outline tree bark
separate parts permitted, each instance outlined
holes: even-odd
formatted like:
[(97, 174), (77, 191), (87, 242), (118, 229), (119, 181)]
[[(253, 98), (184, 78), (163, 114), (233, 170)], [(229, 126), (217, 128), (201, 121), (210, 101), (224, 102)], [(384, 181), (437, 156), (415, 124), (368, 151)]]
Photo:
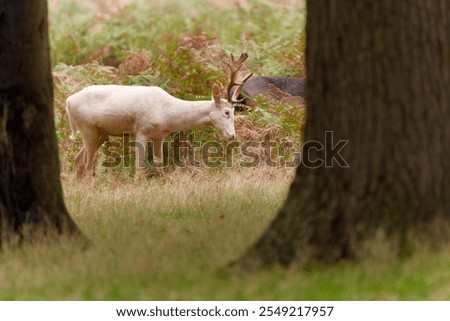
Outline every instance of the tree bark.
[[(450, 215), (450, 150), (449, 146), (450, 128), (448, 122), (450, 118), (450, 2), (445, 0), (373, 1), (369, 0), (351, 1), (308, 0), (307, 5), (307, 87), (306, 91), (308, 111), (305, 133), (305, 144), (302, 157), (304, 161), (298, 168), (285, 204), (267, 231), (249, 251), (237, 261), (242, 266), (287, 265), (294, 261), (304, 261), (309, 258), (333, 261), (343, 258), (357, 258), (367, 254), (381, 236), (395, 245), (395, 253), (401, 255), (411, 250), (413, 232), (423, 231), (431, 243), (439, 241), (436, 235), (447, 237), (443, 242), (448, 242)], [(339, 152), (349, 167), (339, 166), (335, 153), (329, 153), (339, 140), (349, 140)], [(317, 146), (325, 147), (319, 151)]]
[(59, 178), (60, 173), (58, 154), (53, 115), (53, 92), (49, 51), (47, 16), (47, 4), (45, 0), (1, 0), (0, 5), (0, 171), (0, 245), (16, 243), (25, 238), (34, 237), (38, 230), (46, 235), (66, 233), (77, 234), (78, 230), (69, 216), (64, 203), (62, 190)]

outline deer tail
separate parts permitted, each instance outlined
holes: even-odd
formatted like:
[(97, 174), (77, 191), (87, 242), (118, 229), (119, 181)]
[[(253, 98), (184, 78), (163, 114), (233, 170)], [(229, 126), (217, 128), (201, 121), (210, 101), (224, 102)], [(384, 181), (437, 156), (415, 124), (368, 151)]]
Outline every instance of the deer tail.
[(68, 116), (69, 124), (70, 128), (72, 132), (70, 136), (70, 139), (74, 140), (76, 135), (77, 129), (76, 124), (73, 119), (73, 118), (70, 113), (71, 108), (70, 101), (70, 96), (66, 101), (66, 111)]

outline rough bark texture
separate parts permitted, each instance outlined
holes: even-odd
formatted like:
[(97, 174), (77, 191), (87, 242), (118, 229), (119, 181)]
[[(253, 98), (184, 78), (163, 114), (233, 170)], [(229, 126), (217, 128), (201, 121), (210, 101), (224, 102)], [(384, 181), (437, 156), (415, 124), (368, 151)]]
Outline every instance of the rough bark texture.
[(15, 243), (26, 237), (34, 235), (33, 231), (38, 230), (46, 234), (77, 233), (77, 228), (70, 218), (65, 207), (59, 177), (60, 171), (53, 116), (53, 93), (49, 52), (46, 0), (0, 0), (0, 174), (0, 244)]
[(349, 168), (334, 166), (312, 169), (302, 165), (298, 168), (285, 205), (268, 230), (250, 251), (238, 261), (242, 265), (255, 265), (288, 264), (307, 255), (328, 260), (357, 257), (361, 255), (365, 246), (381, 234), (395, 241), (399, 254), (408, 248), (410, 232), (425, 229), (438, 219), (444, 236), (449, 233), (450, 209), (450, 145), (450, 89), (450, 2), (446, 0), (412, 1), (371, 0), (351, 1), (309, 0), (307, 4), (307, 95), (308, 114), (304, 140), (321, 142), (325, 149), (308, 156), (313, 160), (317, 157), (330, 161), (330, 154), (326, 155), (325, 131), (333, 131), (333, 144), (342, 139), (350, 142), (340, 151)]

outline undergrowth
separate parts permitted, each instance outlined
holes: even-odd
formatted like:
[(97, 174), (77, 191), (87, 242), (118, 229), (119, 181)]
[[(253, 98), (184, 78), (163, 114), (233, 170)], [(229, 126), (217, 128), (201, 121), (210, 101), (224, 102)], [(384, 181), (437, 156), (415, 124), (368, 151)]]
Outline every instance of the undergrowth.
[[(154, 2), (142, 0), (113, 2), (100, 0), (77, 2), (65, 0), (53, 0), (50, 7), (50, 33), (55, 89), (56, 124), (63, 171), (74, 170), (73, 160), (82, 143), (80, 135), (75, 142), (69, 139), (70, 134), (65, 108), (65, 98), (89, 85), (96, 84), (155, 85), (161, 87), (178, 98), (190, 100), (210, 100), (212, 85), (217, 82), (225, 85), (227, 80), (229, 53), (248, 52), (247, 68), (257, 74), (270, 75), (303, 76), (304, 38), (305, 13), (302, 1), (244, 1), (228, 2), (199, 0)], [(269, 135), (277, 146), (271, 152), (276, 157), (278, 147), (287, 141), (295, 143), (292, 153), (300, 149), (301, 136), (306, 114), (304, 106), (290, 105), (265, 100), (260, 98), (260, 109), (239, 116), (235, 124), (239, 142), (251, 141), (262, 142)], [(181, 133), (203, 144), (212, 141), (224, 142), (216, 130), (208, 128)], [(123, 166), (115, 169), (116, 174), (123, 171)], [(174, 140), (172, 135), (166, 140)], [(264, 154), (260, 148), (258, 155)]]

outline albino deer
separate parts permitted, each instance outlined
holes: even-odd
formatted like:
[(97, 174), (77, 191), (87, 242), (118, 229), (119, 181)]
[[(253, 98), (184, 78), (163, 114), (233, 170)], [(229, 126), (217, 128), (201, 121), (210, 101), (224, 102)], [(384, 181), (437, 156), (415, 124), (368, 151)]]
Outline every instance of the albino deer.
[[(148, 141), (153, 141), (153, 147), (154, 163), (159, 164), (163, 163), (162, 144), (163, 138), (170, 133), (212, 125), (227, 139), (233, 139), (235, 135), (234, 120), (234, 105), (237, 96), (244, 83), (251, 75), (238, 84), (235, 80), (236, 74), (248, 55), (243, 53), (238, 61), (234, 61), (233, 55), (230, 67), (230, 78), (227, 89), (227, 100), (222, 98), (222, 90), (217, 84), (212, 87), (212, 100), (206, 101), (187, 101), (175, 98), (159, 87), (108, 85), (95, 85), (87, 87), (67, 98), (66, 107), (73, 138), (78, 128), (83, 137), (84, 145), (75, 159), (78, 177), (84, 176), (88, 170), (94, 176), (95, 168), (94, 160), (96, 152), (102, 144), (108, 140), (110, 136), (121, 136), (126, 132), (136, 137), (136, 142), (145, 149), (137, 155), (136, 162), (136, 170), (142, 170), (147, 151), (146, 147)], [(233, 86), (238, 88), (231, 93)]]

